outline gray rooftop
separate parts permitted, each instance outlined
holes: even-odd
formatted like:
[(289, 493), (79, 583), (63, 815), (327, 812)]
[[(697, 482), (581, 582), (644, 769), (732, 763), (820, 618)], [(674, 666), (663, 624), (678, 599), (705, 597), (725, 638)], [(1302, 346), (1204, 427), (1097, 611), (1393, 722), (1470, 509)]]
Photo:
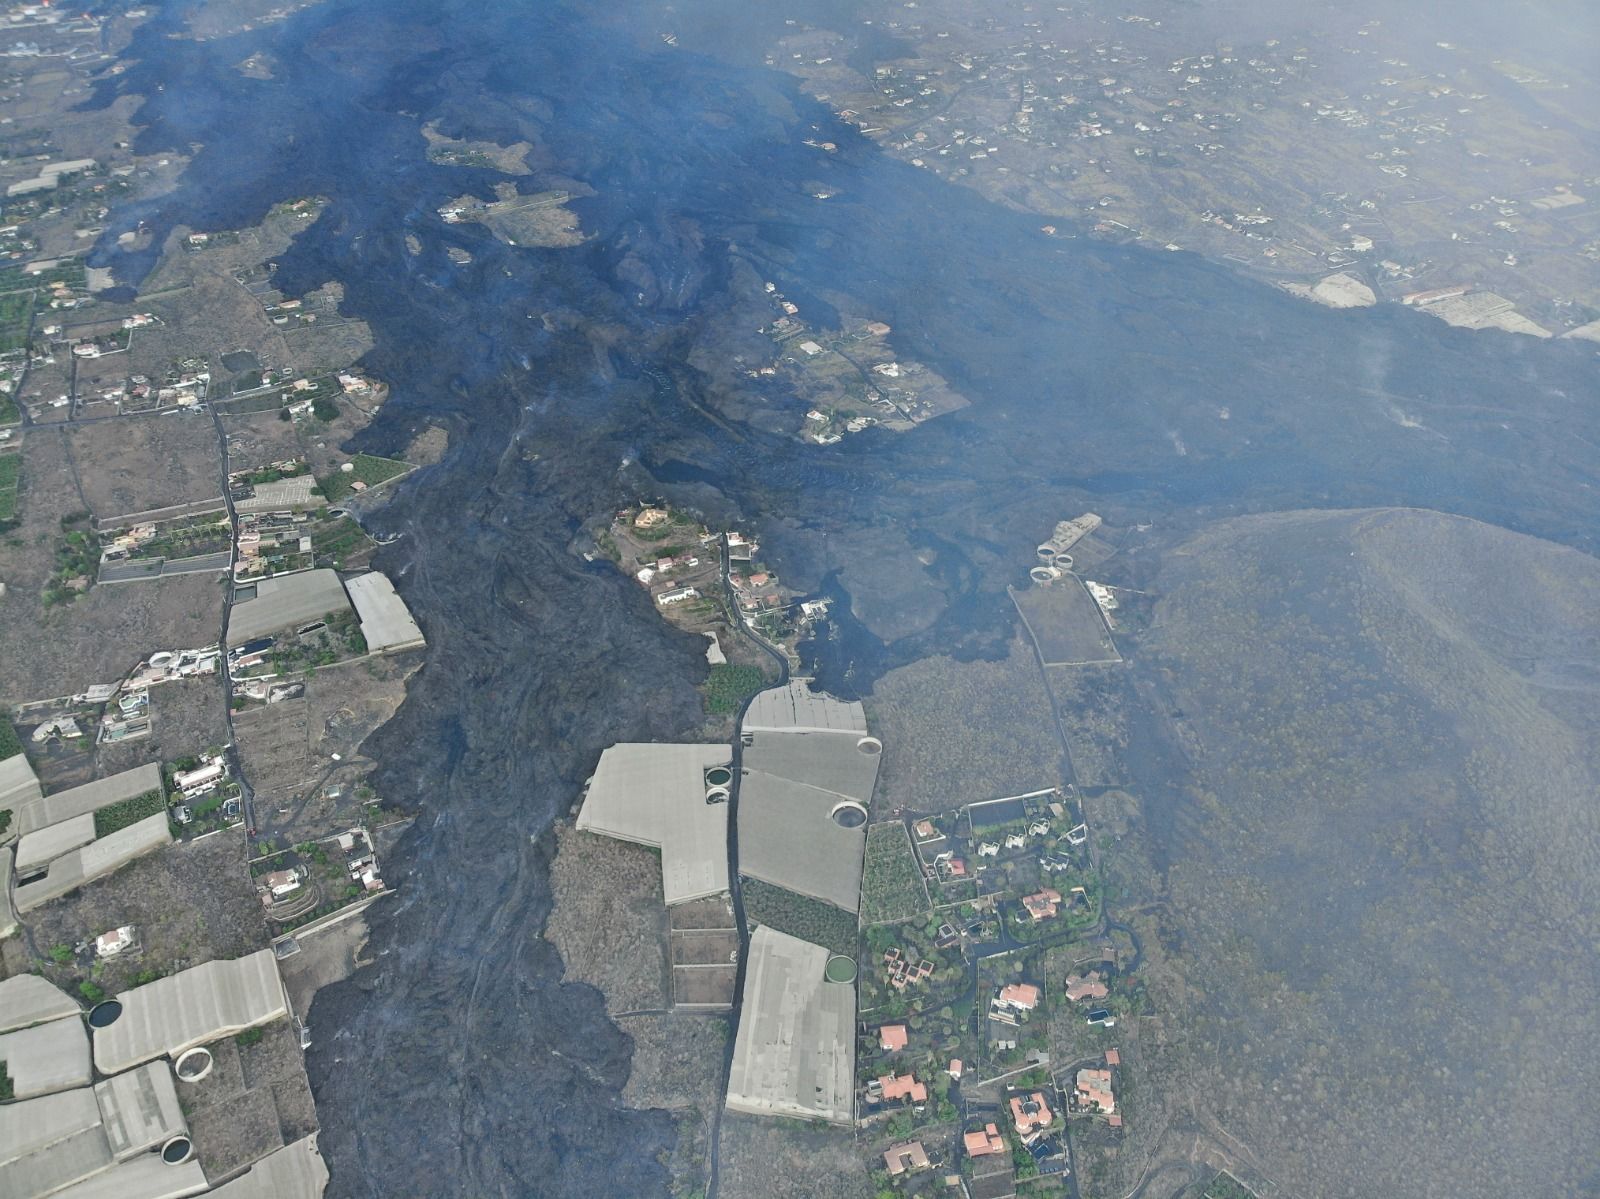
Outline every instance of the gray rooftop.
[(752, 734), (752, 742), (742, 756), (742, 764), (748, 770), (788, 779), (845, 799), (852, 799), (865, 806), (870, 803), (881, 755), (861, 752), (856, 745), (858, 738), (855, 734), (759, 732)]
[(775, 776), (747, 772), (741, 782), (738, 821), (740, 873), (831, 904), (853, 913), (858, 910), (866, 827), (845, 828), (835, 823), (830, 814), (841, 800), (836, 796)]
[(14, 888), (16, 911), (23, 913), (70, 892), (85, 883), (113, 872), (138, 857), (167, 845), (172, 840), (167, 815), (162, 811), (52, 860), (44, 877)]
[(0, 810), (11, 810), (15, 813), (20, 806), (43, 793), (36, 776), (24, 754), (20, 753), (0, 761)]
[[(0, 1166), (0, 1194), (9, 1199), (41, 1199), (103, 1171), (114, 1164), (96, 1114), (94, 1120), (85, 1127), (66, 1131), (67, 1125), (79, 1123), (78, 1101), (73, 1099), (73, 1110), (59, 1118), (60, 1136), (46, 1146), (38, 1148)], [(79, 1090), (28, 1101), (24, 1107), (35, 1108), (82, 1094), (88, 1094), (87, 1109), (94, 1109), (93, 1095), (86, 1087)], [(18, 1112), (15, 1118), (33, 1124), (40, 1120), (37, 1112), (30, 1110)], [(4, 1119), (9, 1122), (12, 1113), (6, 1108)]]
[(201, 1164), (194, 1159), (180, 1165), (168, 1165), (156, 1154), (144, 1154), (121, 1163), (54, 1194), (49, 1199), (177, 1199), (205, 1193), (208, 1187)]
[(350, 609), (350, 603), (336, 570), (319, 569), (263, 579), (250, 586), (238, 588), (229, 611), (226, 642), (231, 647), (264, 635)]
[(18, 928), (11, 896), (12, 864), (12, 852), (10, 847), (0, 848), (0, 940), (8, 937)]
[(832, 818), (836, 809), (847, 803), (869, 808), (881, 756), (881, 744), (868, 734), (862, 705), (813, 692), (803, 680), (758, 694), (740, 728), (749, 743), (743, 755), (738, 830), (740, 873), (854, 912), (858, 911), (865, 838), (865, 812), (857, 827), (843, 827)]
[(96, 1127), (101, 1123), (101, 1115), (91, 1087), (81, 1087), (14, 1103), (3, 1108), (4, 1118), (0, 1118), (0, 1194), (11, 1195), (22, 1191), (14, 1175), (6, 1172), (8, 1166)]
[(272, 949), (264, 949), (242, 958), (212, 961), (117, 995), (124, 1011), (112, 1025), (94, 1031), (94, 1063), (103, 1072), (117, 1072), (160, 1056), (175, 1056), (186, 1049), (288, 1015), (287, 1001)]
[(830, 951), (764, 926), (751, 935), (742, 1006), (726, 1098), (729, 1109), (761, 1115), (778, 1115), (848, 1124), (853, 1119), (855, 994), (853, 983), (827, 983), (824, 972)]
[(159, 764), (152, 762), (120, 773), (34, 799), (15, 810), (18, 832), (24, 835), (77, 816), (83, 815), (163, 787)]
[(94, 1091), (109, 1148), (119, 1160), (145, 1151), (186, 1130), (186, 1122), (176, 1092), (172, 1066), (165, 1060), (156, 1060), (96, 1084)]
[(785, 686), (761, 692), (752, 700), (742, 723), (742, 731), (817, 731), (850, 732), (863, 737), (868, 731), (864, 709), (859, 702), (841, 700), (822, 692), (812, 691), (807, 680), (794, 680)]
[(91, 1077), (88, 1037), (83, 1021), (77, 1015), (0, 1035), (0, 1061), (5, 1061), (16, 1099), (25, 1099), (86, 1085)]
[(328, 1181), (328, 1171), (320, 1155), (313, 1135), (280, 1148), (254, 1164), (246, 1174), (218, 1188), (213, 1194), (221, 1199), (319, 1199)]
[(54, 985), (38, 975), (21, 974), (0, 981), (0, 1033), (78, 1014), (80, 1009), (77, 1003)]
[[(38, 1199), (89, 1180), (164, 1143), (170, 1137), (186, 1131), (186, 1123), (177, 1098), (170, 1064), (161, 1060), (97, 1084), (26, 1100), (0, 1109), (0, 1194), (10, 1199)], [(136, 1192), (110, 1189), (104, 1193), (120, 1196)], [(119, 1174), (118, 1185), (130, 1181)]]
[(32, 868), (89, 843), (95, 839), (95, 816), (91, 813), (86, 813), (24, 834), (17, 842), (15, 868), (24, 874)]
[(602, 754), (577, 821), (577, 828), (661, 849), (664, 901), (669, 905), (728, 890), (727, 803), (706, 803), (705, 769), (730, 764), (731, 750), (727, 744), (653, 744), (623, 743), (608, 748)]
[(424, 644), (424, 638), (403, 600), (399, 597), (387, 575), (374, 571), (346, 581), (346, 587), (360, 619), (362, 633), (370, 651), (377, 652), (401, 649)]

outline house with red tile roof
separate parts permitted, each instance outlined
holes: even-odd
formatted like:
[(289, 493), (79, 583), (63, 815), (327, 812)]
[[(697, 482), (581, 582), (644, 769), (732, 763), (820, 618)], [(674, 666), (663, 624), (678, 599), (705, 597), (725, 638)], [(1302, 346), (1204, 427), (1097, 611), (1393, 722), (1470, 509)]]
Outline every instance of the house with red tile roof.
[(947, 1070), (948, 1075), (954, 1080), (959, 1081), (962, 1076), (964, 1069), (963, 1061), (960, 1059), (952, 1059)]
[(1040, 989), (1037, 985), (1026, 983), (1015, 983), (1002, 986), (997, 997), (997, 1002), (1006, 1007), (1021, 1011), (1032, 1011), (1038, 1004), (1040, 997)]
[(1036, 922), (1056, 916), (1063, 897), (1057, 890), (1046, 888), (1036, 893), (1023, 897), (1021, 901), (1032, 920)]
[(1108, 1048), (1105, 1053), (1105, 1061), (1107, 1067), (1115, 1067), (1120, 1065), (1120, 1055), (1118, 1049), (1114, 1048)]
[(927, 1099), (926, 1085), (918, 1081), (912, 1073), (899, 1076), (885, 1075), (877, 1080), (883, 1100), (908, 1099), (915, 1103), (925, 1103)]
[(887, 1052), (894, 1052), (904, 1049), (908, 1042), (908, 1031), (905, 1025), (885, 1025), (880, 1028), (880, 1047)]
[(1006, 1143), (999, 1133), (996, 1123), (990, 1123), (982, 1130), (974, 1130), (964, 1134), (963, 1144), (968, 1157), (979, 1157), (1006, 1152)]
[(1009, 1103), (1014, 1125), (1019, 1135), (1025, 1136), (1037, 1129), (1047, 1128), (1054, 1118), (1043, 1093), (1036, 1091), (1030, 1094), (1011, 1096)]
[(1065, 992), (1068, 1000), (1075, 1003), (1087, 1001), (1103, 1000), (1109, 996), (1109, 988), (1098, 971), (1090, 971), (1082, 975), (1072, 974), (1067, 977)]
[(1103, 1114), (1112, 1114), (1115, 1110), (1115, 1102), (1112, 1087), (1111, 1069), (1084, 1068), (1077, 1071), (1074, 1099), (1078, 1107), (1087, 1111), (1098, 1111)]
[(891, 1176), (898, 1176), (908, 1172), (929, 1168), (931, 1164), (924, 1147), (920, 1140), (890, 1147), (884, 1154), (884, 1158), (888, 1172)]

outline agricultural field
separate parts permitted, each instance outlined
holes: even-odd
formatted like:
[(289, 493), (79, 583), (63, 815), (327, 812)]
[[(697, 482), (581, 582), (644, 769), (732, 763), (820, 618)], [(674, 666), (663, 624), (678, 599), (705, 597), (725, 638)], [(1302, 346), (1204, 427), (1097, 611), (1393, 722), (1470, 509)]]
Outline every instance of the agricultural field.
[[(352, 471), (334, 470), (319, 478), (318, 483), (325, 497), (332, 503), (337, 503), (358, 490), (353, 484), (360, 482), (364, 489), (377, 486), (401, 475), (412, 469), (410, 463), (366, 454), (357, 454), (351, 459)], [(315, 415), (321, 420), (333, 419), (316, 410)], [(332, 415), (338, 415), (335, 407)]]
[(1094, 600), (1075, 576), (1066, 575), (1047, 584), (1011, 591), (1012, 599), (1037, 647), (1041, 661), (1047, 665), (1078, 665), (1120, 661), (1120, 657), (1107, 630)]
[(1224, 1170), (1219, 1173), (1206, 1188), (1199, 1199), (1256, 1199), (1255, 1194)]
[(757, 692), (765, 685), (765, 677), (759, 667), (722, 663), (712, 666), (708, 677), (702, 688), (706, 710), (713, 715), (724, 715), (736, 712), (745, 699)]
[(22, 458), (20, 453), (0, 454), (0, 527), (14, 519), (16, 515)]
[(152, 816), (166, 811), (166, 799), (161, 790), (151, 790), (131, 799), (125, 800), (97, 810), (94, 814), (95, 837), (103, 837)]
[(740, 882), (745, 915), (749, 922), (770, 927), (852, 958), (856, 956), (857, 922), (853, 915), (825, 903), (752, 878), (745, 878)]
[(868, 925), (902, 920), (926, 914), (931, 906), (921, 870), (904, 825), (898, 821), (872, 825), (867, 832), (862, 890), (861, 923)]
[[(33, 311), (34, 294), (31, 290), (0, 295), (0, 354), (10, 353), (21, 349), (26, 345)], [(5, 414), (0, 412), (0, 423), (5, 423)]]

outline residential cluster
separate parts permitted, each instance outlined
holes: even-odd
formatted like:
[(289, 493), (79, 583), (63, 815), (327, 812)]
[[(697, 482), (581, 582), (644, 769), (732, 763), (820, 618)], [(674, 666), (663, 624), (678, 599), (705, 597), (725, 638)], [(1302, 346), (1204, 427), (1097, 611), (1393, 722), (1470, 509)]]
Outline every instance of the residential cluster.
[[(848, 34), (796, 27), (766, 60), (797, 75), (841, 116), (912, 165), (1045, 215), (1044, 237), (1073, 236), (1079, 227), (1106, 238), (1202, 252), (1335, 307), (1362, 306), (1424, 290), (1459, 290), (1462, 296), (1423, 308), (1455, 325), (1600, 339), (1595, 294), (1576, 281), (1562, 259), (1600, 259), (1589, 213), (1600, 178), (1600, 163), (1566, 125), (1560, 93), (1572, 83), (1506, 60), (1501, 47), (1412, 40), (1400, 25), (1333, 21), (1321, 37), (1195, 42), (1183, 22), (1074, 4), (1033, 12), (887, 11), (882, 22), (896, 37), (896, 57), (860, 74)], [(1292, 148), (1298, 168), (1290, 173), (1259, 170)]]

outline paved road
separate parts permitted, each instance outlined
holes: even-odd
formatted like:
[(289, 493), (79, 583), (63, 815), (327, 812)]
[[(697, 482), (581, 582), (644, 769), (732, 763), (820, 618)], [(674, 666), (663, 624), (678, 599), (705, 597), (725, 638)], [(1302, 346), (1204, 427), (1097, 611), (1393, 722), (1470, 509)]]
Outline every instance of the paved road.
[(147, 559), (116, 561), (102, 564), (96, 583), (106, 584), (152, 580), (158, 578), (200, 573), (228, 573), (233, 559), (230, 550), (178, 559)]

